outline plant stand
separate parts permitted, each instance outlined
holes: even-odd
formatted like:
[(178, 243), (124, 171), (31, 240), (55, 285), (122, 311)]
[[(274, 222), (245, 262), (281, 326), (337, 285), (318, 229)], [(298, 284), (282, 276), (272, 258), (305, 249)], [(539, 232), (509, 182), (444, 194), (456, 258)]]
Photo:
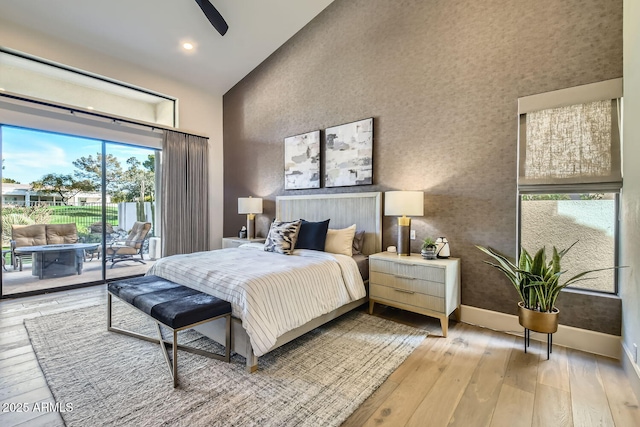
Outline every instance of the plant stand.
[[(531, 330), (525, 327), (524, 332), (524, 352), (527, 353), (527, 349), (530, 345), (530, 336)], [(550, 357), (550, 353), (552, 353), (552, 351), (553, 333), (547, 333), (547, 359), (548, 361)]]
[(525, 353), (527, 353), (527, 349), (530, 345), (530, 334), (532, 330), (535, 332), (547, 334), (547, 360), (549, 360), (550, 354), (552, 351), (552, 335), (558, 330), (558, 321), (559, 311), (556, 307), (552, 312), (540, 312), (525, 308), (523, 302), (518, 302), (518, 316), (520, 325), (524, 327), (524, 347)]

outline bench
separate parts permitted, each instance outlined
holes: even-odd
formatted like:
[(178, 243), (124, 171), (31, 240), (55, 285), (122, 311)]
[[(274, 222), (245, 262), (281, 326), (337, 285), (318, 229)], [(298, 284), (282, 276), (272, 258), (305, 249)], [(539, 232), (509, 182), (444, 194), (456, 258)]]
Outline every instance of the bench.
[[(108, 299), (107, 303), (108, 321), (108, 330), (159, 344), (163, 355), (168, 365), (175, 389), (178, 383), (177, 349), (229, 362), (231, 343), (231, 304), (218, 298), (156, 276), (152, 275), (112, 282), (108, 284)], [(187, 346), (177, 343), (177, 332), (186, 329), (223, 317), (226, 317), (226, 331), (225, 354), (221, 355)], [(136, 308), (152, 318), (157, 323), (158, 339), (112, 326), (112, 296)], [(172, 331), (174, 339), (170, 342), (163, 339), (160, 325), (164, 326)], [(172, 363), (169, 359), (168, 346), (173, 348)]]

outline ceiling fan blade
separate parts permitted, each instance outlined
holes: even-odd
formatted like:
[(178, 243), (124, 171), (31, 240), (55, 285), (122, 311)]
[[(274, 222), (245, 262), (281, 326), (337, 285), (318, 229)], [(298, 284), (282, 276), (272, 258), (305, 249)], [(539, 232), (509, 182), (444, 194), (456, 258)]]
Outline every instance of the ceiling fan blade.
[(228, 25), (222, 16), (214, 6), (207, 0), (195, 0), (202, 10), (205, 15), (216, 30), (223, 36), (225, 35), (228, 29)]

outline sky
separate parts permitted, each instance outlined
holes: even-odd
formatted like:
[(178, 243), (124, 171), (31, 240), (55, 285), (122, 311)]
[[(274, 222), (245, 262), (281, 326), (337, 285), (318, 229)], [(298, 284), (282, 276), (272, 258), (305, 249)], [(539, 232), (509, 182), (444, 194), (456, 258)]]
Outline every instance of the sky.
[[(101, 152), (101, 141), (97, 140), (7, 126), (2, 126), (2, 156), (5, 168), (2, 172), (2, 177), (14, 179), (22, 184), (28, 184), (39, 179), (44, 175), (49, 173), (64, 174), (72, 174), (76, 169), (72, 162), (84, 156), (95, 155)], [(141, 162), (147, 159), (148, 154), (154, 154), (152, 149), (135, 147), (110, 142), (107, 146), (107, 153), (116, 156), (125, 170), (127, 166), (125, 161), (131, 157), (135, 157)]]

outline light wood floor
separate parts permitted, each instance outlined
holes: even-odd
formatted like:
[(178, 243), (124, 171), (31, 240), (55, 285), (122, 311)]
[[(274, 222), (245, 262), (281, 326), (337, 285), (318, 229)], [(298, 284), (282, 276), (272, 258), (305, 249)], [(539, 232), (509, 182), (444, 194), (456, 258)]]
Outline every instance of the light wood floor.
[[(345, 422), (342, 426), (466, 426), (580, 426), (640, 426), (640, 410), (629, 383), (617, 361), (556, 346), (549, 362), (544, 345), (532, 341), (531, 353), (523, 354), (521, 338), (463, 324), (451, 323), (448, 338), (440, 338), (439, 320), (381, 306), (376, 309), (376, 315), (427, 329), (432, 333), (365, 403)], [(24, 319), (106, 302), (105, 286), (99, 286), (14, 300), (0, 301), (0, 410), (3, 403), (34, 402), (54, 402), (37, 362), (23, 323)], [(59, 413), (13, 412), (0, 412), (0, 426), (63, 426)]]
[[(11, 265), (7, 265), (5, 270), (2, 271), (2, 280), (3, 292), (5, 296), (9, 296), (13, 294), (34, 291), (39, 291), (72, 285), (91, 282), (97, 282), (102, 280), (102, 263), (100, 259), (95, 258), (90, 261), (83, 262), (82, 275), (72, 275), (54, 278), (40, 279), (36, 276), (32, 276), (30, 260), (24, 266), (23, 271), (15, 270)], [(155, 260), (146, 259), (144, 264), (131, 261), (125, 261), (117, 263), (112, 268), (110, 263), (107, 264), (106, 275), (107, 279), (112, 279), (140, 274), (144, 274), (155, 262)]]
[(364, 404), (344, 423), (342, 427), (361, 426), (387, 426), (391, 427), (414, 426), (463, 426), (467, 427), (488, 426), (532, 426), (549, 427), (572, 426), (580, 427), (601, 426), (640, 427), (640, 411), (638, 403), (619, 361), (554, 345), (550, 360), (546, 360), (546, 343), (532, 342), (526, 355), (523, 350), (523, 338), (460, 323), (451, 322), (447, 339), (440, 337), (439, 321), (399, 310), (384, 308), (373, 314), (427, 329), (432, 333)]

